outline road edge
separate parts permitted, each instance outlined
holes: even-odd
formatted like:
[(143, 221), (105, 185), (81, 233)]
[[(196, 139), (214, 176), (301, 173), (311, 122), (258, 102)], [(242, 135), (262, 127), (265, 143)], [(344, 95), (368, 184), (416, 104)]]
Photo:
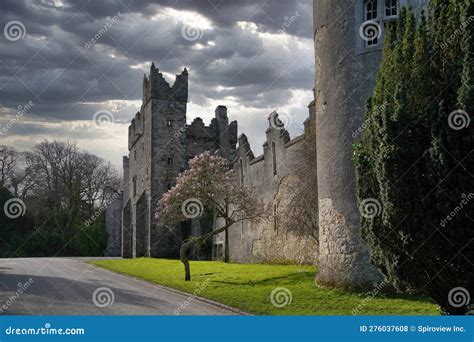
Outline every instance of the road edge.
[(254, 316), (254, 315), (237, 308), (209, 299), (195, 295), (195, 294), (190, 293), (179, 290), (149, 281), (133, 276), (119, 272), (116, 272), (106, 268), (98, 266), (89, 262), (94, 261), (94, 259), (87, 261), (78, 261), (97, 269), (104, 270), (111, 273), (120, 275), (142, 282), (156, 286), (164, 290), (182, 295), (186, 297), (193, 297), (193, 300), (196, 300), (219, 307), (238, 314), (244, 316)]

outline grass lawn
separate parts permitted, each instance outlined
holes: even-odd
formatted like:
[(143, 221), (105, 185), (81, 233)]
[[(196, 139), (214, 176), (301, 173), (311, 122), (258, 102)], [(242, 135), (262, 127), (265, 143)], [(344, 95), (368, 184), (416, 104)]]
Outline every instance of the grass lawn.
[[(359, 294), (317, 287), (314, 283), (315, 268), (310, 266), (287, 265), (243, 264), (226, 263), (214, 261), (191, 261), (192, 282), (184, 282), (184, 266), (177, 260), (140, 258), (138, 259), (108, 260), (94, 261), (90, 263), (104, 268), (190, 293), (194, 293), (202, 284), (198, 295), (254, 314), (273, 315), (352, 315), (354, 309), (359, 308), (357, 315), (434, 315), (439, 314), (436, 305), (422, 297), (410, 295), (392, 296), (388, 297), (380, 296), (372, 298), (369, 293)], [(273, 306), (270, 300), (270, 293), (277, 287), (285, 287), (292, 293), (292, 300), (290, 304), (280, 308)]]

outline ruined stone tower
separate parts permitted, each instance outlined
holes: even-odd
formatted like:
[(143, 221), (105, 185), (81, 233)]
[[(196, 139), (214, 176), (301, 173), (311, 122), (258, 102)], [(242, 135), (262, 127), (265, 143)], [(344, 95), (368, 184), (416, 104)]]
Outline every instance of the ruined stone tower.
[(179, 129), (186, 126), (186, 110), (188, 95), (188, 74), (186, 68), (181, 74), (176, 76), (175, 82), (171, 88), (158, 69), (152, 64), (149, 77), (145, 76), (143, 82), (143, 98), (141, 108), (129, 126), (128, 137), (129, 156), (124, 158), (124, 170), (125, 188), (123, 219), (123, 257), (131, 257), (150, 256), (154, 247), (157, 255), (166, 255), (170, 253), (168, 245), (159, 242), (169, 240), (168, 233), (152, 231), (152, 218), (158, 198), (167, 191), (178, 174), (184, 167), (185, 160), (184, 137), (185, 129)]
[(381, 277), (369, 262), (369, 251), (360, 235), (359, 214), (355, 189), (355, 173), (352, 158), (353, 144), (360, 134), (362, 127), (365, 103), (372, 92), (375, 84), (375, 78), (380, 63), (385, 25), (388, 21), (396, 19), (401, 6), (411, 5), (415, 8), (426, 5), (427, 1), (421, 0), (315, 0), (313, 10), (316, 72), (315, 81), (316, 123), (320, 240), (318, 283), (353, 288), (363, 288), (371, 285)]
[(152, 63), (149, 76), (143, 78), (143, 98), (140, 111), (136, 114), (129, 127), (128, 136), (129, 155), (123, 158), (124, 182), (122, 224), (122, 256), (128, 258), (145, 256), (160, 257), (178, 257), (182, 238), (180, 230), (171, 228), (153, 221), (157, 203), (161, 196), (173, 186), (179, 173), (185, 170), (191, 158), (205, 151), (216, 152), (229, 159), (234, 156), (237, 137), (237, 122), (228, 122), (226, 106), (218, 106), (210, 126), (205, 126), (201, 118), (196, 118), (188, 127), (186, 120), (188, 93), (188, 73), (186, 69), (176, 77), (174, 84), (170, 86), (156, 67)]

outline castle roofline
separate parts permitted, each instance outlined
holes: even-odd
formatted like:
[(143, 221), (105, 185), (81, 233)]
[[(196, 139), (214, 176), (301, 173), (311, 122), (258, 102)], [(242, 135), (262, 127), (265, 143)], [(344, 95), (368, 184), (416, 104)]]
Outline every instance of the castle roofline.
[(164, 100), (168, 101), (187, 102), (188, 98), (188, 72), (186, 68), (179, 74), (176, 75), (174, 83), (170, 87), (170, 83), (165, 79), (163, 75), (155, 65), (153, 61), (150, 67), (149, 75), (144, 74), (143, 83), (143, 105), (147, 103), (152, 98)]

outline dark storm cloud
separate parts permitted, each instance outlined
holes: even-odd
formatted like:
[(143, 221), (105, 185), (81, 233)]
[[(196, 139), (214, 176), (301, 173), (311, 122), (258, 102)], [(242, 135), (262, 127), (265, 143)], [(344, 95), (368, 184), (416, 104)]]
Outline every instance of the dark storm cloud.
[[(113, 111), (117, 122), (128, 122), (139, 107), (142, 91), (143, 74), (148, 73), (150, 62), (154, 61), (169, 81), (186, 66), (190, 72), (190, 103), (204, 108), (231, 101), (253, 113), (266, 111), (289, 105), (295, 90), (310, 91), (313, 85), (312, 28), (312, 0), (285, 1), (281, 0), (199, 0), (189, 1), (179, 0), (145, 1), (118, 0), (96, 1), (89, 0), (71, 1), (50, 0), (36, 1), (2, 0), (0, 5), (0, 112), (14, 115), (18, 106), (33, 101), (34, 105), (28, 112), (29, 117), (39, 116), (42, 123), (36, 126), (31, 120), (23, 126), (34, 136), (48, 133), (61, 135), (61, 125), (46, 126), (47, 120), (90, 120), (95, 112), (104, 108)], [(20, 21), (27, 29), (24, 39), (9, 41), (3, 32), (4, 25), (14, 20)], [(183, 24), (200, 30), (201, 36), (195, 40), (183, 37)], [(264, 131), (265, 120), (258, 119), (259, 124), (251, 129)], [(17, 127), (10, 134), (22, 135), (22, 127)], [(93, 130), (83, 136), (94, 136)], [(300, 108), (305, 113), (306, 102)], [(65, 135), (70, 128), (64, 128)]]
[(210, 19), (219, 27), (232, 27), (236, 21), (251, 21), (262, 27), (270, 32), (274, 32), (281, 29), (286, 17), (290, 17), (298, 12), (302, 15), (302, 19), (287, 29), (289, 33), (309, 38), (312, 38), (312, 30), (308, 30), (312, 24), (312, 19), (311, 15), (312, 7), (312, 1), (308, 0), (216, 0), (175, 0), (141, 1), (122, 0), (118, 1), (94, 1), (84, 0), (82, 1), (74, 1), (69, 9), (70, 13), (74, 13), (79, 10), (85, 11), (95, 18), (100, 18), (106, 16), (126, 8), (127, 11), (146, 14), (153, 13), (158, 5), (165, 7), (170, 7), (176, 9), (196, 12)]

